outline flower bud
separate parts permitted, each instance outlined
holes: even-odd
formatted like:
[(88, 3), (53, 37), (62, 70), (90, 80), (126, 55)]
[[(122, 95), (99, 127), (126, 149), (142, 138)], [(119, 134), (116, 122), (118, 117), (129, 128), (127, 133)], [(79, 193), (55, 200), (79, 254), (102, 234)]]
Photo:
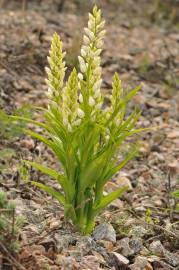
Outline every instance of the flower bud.
[(78, 118), (83, 118), (85, 116), (84, 111), (79, 108), (77, 110), (77, 115), (80, 117)]
[(83, 97), (81, 93), (80, 92), (79, 98), (79, 102), (82, 103), (83, 103)]
[(98, 34), (99, 38), (103, 38), (105, 36), (106, 32), (106, 30), (103, 30)]
[(73, 126), (79, 126), (81, 123), (81, 119), (77, 119), (74, 123), (73, 121)]
[(86, 55), (86, 51), (83, 49), (81, 49), (81, 54), (84, 58)]
[(90, 41), (90, 39), (85, 35), (84, 34), (83, 41), (85, 45), (89, 45)]
[(89, 99), (89, 106), (91, 106), (91, 107), (95, 105), (95, 101), (93, 97), (90, 96)]
[(78, 73), (78, 76), (79, 80), (83, 80), (83, 76), (82, 73)]

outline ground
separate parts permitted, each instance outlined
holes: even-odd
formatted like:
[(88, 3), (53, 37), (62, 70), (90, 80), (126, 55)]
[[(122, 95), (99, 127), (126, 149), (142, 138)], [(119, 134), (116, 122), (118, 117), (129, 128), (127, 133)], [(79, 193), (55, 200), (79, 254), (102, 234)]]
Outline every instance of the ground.
[[(21, 251), (11, 256), (0, 249), (0, 261), (1, 269), (43, 269), (132, 269), (136, 270), (169, 269), (178, 269), (179, 265), (179, 236), (177, 204), (176, 200), (172, 197), (171, 192), (178, 189), (179, 147), (179, 38), (178, 30), (179, 26), (179, 7), (177, 1), (166, 1), (164, 5), (157, 1), (131, 1), (106, 0), (97, 2), (101, 8), (106, 21), (107, 33), (103, 55), (103, 91), (107, 98), (110, 91), (111, 79), (116, 70), (119, 74), (126, 89), (141, 84), (142, 89), (135, 99), (129, 110), (135, 105), (140, 106), (142, 110), (142, 115), (138, 124), (144, 127), (152, 126), (157, 128), (140, 136), (141, 144), (138, 156), (107, 184), (106, 191), (110, 191), (123, 184), (130, 185), (130, 190), (121, 199), (116, 201), (104, 212), (97, 219), (97, 227), (93, 235), (84, 237), (75, 232), (71, 224), (65, 223), (61, 206), (54, 200), (29, 184), (26, 174), (20, 165), (20, 159), (27, 159), (34, 160), (56, 167), (57, 165), (51, 152), (40, 143), (22, 134), (15, 133), (13, 125), (5, 130), (4, 118), (0, 117), (0, 154), (0, 188), (7, 192), (8, 198), (16, 202), (16, 214), (26, 216), (26, 221), (20, 234)], [(77, 65), (77, 58), (80, 48), (82, 30), (87, 20), (87, 14), (90, 7), (90, 1), (64, 1), (64, 5), (59, 1), (45, 0), (41, 1), (33, 0), (23, 7), (21, 1), (2, 1), (0, 15), (0, 108), (5, 110), (8, 114), (23, 106), (27, 114), (29, 109), (29, 105), (45, 106), (47, 102), (44, 68), (47, 64), (47, 57), (52, 35), (55, 31), (59, 33), (64, 43), (64, 49), (68, 51), (66, 61), (70, 71), (73, 65)], [(51, 181), (47, 177), (31, 169), (29, 178), (44, 182)]]

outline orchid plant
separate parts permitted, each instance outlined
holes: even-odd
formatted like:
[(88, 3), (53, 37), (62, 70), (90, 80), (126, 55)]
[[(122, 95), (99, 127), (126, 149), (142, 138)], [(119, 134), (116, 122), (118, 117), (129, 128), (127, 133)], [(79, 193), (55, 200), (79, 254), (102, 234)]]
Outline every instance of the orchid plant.
[(59, 183), (59, 189), (33, 181), (32, 183), (52, 196), (60, 202), (64, 207), (65, 217), (73, 222), (79, 231), (84, 234), (88, 234), (92, 232), (95, 224), (95, 218), (99, 213), (103, 209), (126, 191), (127, 187), (120, 188), (104, 196), (104, 189), (105, 185), (136, 153), (136, 147), (131, 147), (127, 154), (118, 162), (119, 151), (123, 142), (130, 136), (144, 130), (142, 129), (135, 129), (135, 124), (140, 116), (140, 111), (135, 109), (127, 118), (125, 114), (127, 104), (136, 94), (140, 90), (139, 86), (129, 92), (123, 90), (121, 82), (117, 73), (113, 76), (112, 91), (110, 98), (110, 105), (105, 108), (101, 91), (102, 80), (101, 77), (101, 55), (105, 33), (104, 27), (105, 23), (101, 17), (101, 10), (94, 6), (92, 13), (89, 13), (88, 27), (84, 29), (83, 43), (81, 49), (81, 54), (78, 58), (79, 60), (79, 73), (74, 67), (66, 83), (64, 83), (65, 72), (66, 70), (64, 58), (65, 54), (62, 49), (62, 42), (58, 34), (54, 32), (48, 59), (49, 67), (45, 67), (48, 77), (46, 80), (48, 87), (47, 95), (49, 103), (47, 109), (43, 109), (45, 119), (44, 123), (36, 121), (30, 120), (29, 121), (43, 128), (46, 132), (47, 136), (28, 130), (27, 133), (46, 144), (54, 153), (60, 165), (59, 171), (57, 171), (34, 162), (26, 161), (26, 164), (30, 165), (53, 178)]

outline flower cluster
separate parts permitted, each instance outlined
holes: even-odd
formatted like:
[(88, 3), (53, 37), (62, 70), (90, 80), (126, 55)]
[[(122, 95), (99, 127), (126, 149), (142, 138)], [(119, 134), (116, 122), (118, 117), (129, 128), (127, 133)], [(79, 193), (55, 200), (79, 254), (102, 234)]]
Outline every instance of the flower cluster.
[(48, 86), (48, 90), (47, 95), (50, 99), (58, 103), (61, 99), (61, 91), (63, 86), (63, 82), (66, 68), (65, 67), (65, 62), (63, 61), (64, 55), (65, 57), (65, 52), (62, 52), (62, 43), (58, 34), (54, 33), (52, 40), (51, 46), (51, 50), (49, 52), (50, 57), (47, 57), (50, 67), (51, 68), (46, 67), (45, 69), (47, 73), (48, 77), (49, 78), (45, 80)]
[(78, 110), (78, 101), (77, 103), (78, 97), (78, 81), (76, 69), (74, 68), (72, 72), (69, 77), (65, 87), (63, 88), (62, 93), (62, 116), (64, 125), (67, 126), (69, 132), (73, 131), (72, 130), (72, 127), (75, 126), (79, 125), (81, 121), (80, 119), (75, 119), (77, 118)]
[(79, 97), (79, 100), (81, 104), (81, 107), (87, 115), (90, 111), (90, 115), (95, 119), (97, 112), (101, 108), (102, 100), (100, 88), (102, 83), (101, 74), (101, 69), (100, 65), (101, 61), (100, 56), (102, 49), (105, 32), (103, 29), (105, 22), (101, 20), (101, 10), (98, 10), (96, 6), (93, 9), (92, 15), (90, 12), (89, 15), (88, 28), (84, 29), (85, 33), (83, 39), (83, 44), (81, 50), (81, 56), (79, 56), (80, 71), (81, 71), (78, 75), (80, 82), (80, 87), (81, 93)]
[[(119, 79), (119, 75), (116, 73), (115, 73), (113, 78), (112, 89), (112, 94), (110, 95), (111, 105), (111, 106), (107, 108), (106, 113), (106, 118), (109, 119), (111, 114), (114, 113), (117, 107), (120, 103), (122, 99), (123, 94), (123, 90), (121, 80)], [(110, 124), (114, 124), (117, 128), (119, 126), (122, 120), (122, 117), (120, 109), (116, 114), (114, 121)]]

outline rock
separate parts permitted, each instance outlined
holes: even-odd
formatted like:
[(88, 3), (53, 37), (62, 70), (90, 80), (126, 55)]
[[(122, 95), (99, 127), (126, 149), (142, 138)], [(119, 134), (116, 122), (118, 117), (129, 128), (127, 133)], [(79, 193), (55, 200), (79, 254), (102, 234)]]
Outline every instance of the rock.
[(82, 256), (86, 256), (94, 247), (95, 249), (96, 242), (91, 238), (93, 237), (83, 236), (85, 237), (80, 237), (77, 242), (76, 244), (76, 248), (81, 251)]
[(120, 199), (118, 199), (114, 200), (114, 201), (110, 203), (109, 207), (115, 209), (122, 209), (124, 206), (123, 200), (122, 202)]
[(156, 259), (152, 261), (152, 265), (154, 269), (159, 270), (171, 270), (171, 267), (169, 265), (162, 261), (160, 261), (159, 257), (158, 260)]
[(113, 243), (110, 241), (102, 240), (98, 240), (98, 244), (99, 244), (103, 247), (109, 252), (111, 252), (114, 248)]
[(75, 261), (75, 259), (69, 256), (67, 257), (63, 255), (59, 254), (58, 253), (55, 263), (61, 267), (60, 269), (63, 270), (69, 269), (68, 270), (80, 269), (80, 265)]
[(164, 248), (162, 244), (159, 240), (152, 242), (149, 247), (150, 251), (154, 253), (156, 255), (162, 256), (164, 251)]
[(133, 250), (134, 254), (136, 254), (140, 252), (143, 248), (143, 244), (142, 239), (135, 237), (134, 237), (130, 240), (129, 245), (132, 250)]
[(168, 133), (167, 138), (172, 139), (179, 138), (179, 130), (173, 130), (172, 132)]
[(129, 241), (131, 240), (127, 237), (125, 238), (124, 238), (117, 242), (117, 251), (121, 253), (122, 255), (126, 257), (130, 256), (134, 254), (134, 250), (130, 248), (132, 247), (129, 246)]
[(114, 243), (116, 242), (116, 233), (112, 225), (107, 223), (103, 223), (96, 227), (93, 233), (93, 236), (95, 240), (105, 240), (110, 241)]
[(54, 236), (54, 238), (56, 242), (57, 251), (60, 252), (65, 249), (68, 249), (69, 245), (71, 241), (72, 237), (71, 235), (61, 235), (60, 233), (56, 233)]
[(83, 257), (83, 258), (80, 264), (81, 268), (79, 269), (84, 269), (99, 270), (103, 268), (100, 268), (100, 263), (99, 259), (95, 256), (94, 255), (91, 255), (87, 256)]
[(166, 250), (164, 250), (164, 253), (165, 261), (172, 266), (176, 267), (179, 266), (179, 255), (177, 254), (172, 253)]
[[(115, 252), (111, 252), (110, 255), (112, 267), (113, 266), (117, 267), (115, 268), (117, 269), (130, 269), (127, 267), (125, 268), (125, 266), (126, 266), (129, 264), (129, 260), (125, 257), (119, 253)], [(120, 267), (122, 268), (119, 268)]]
[(142, 237), (146, 234), (147, 234), (147, 230), (143, 227), (138, 225), (139, 226), (135, 226), (130, 230), (129, 235), (133, 235), (132, 236), (141, 238)]
[(129, 266), (131, 270), (153, 270), (153, 269), (152, 265), (148, 262), (147, 258), (140, 256), (138, 256), (135, 260), (134, 264), (133, 264)]
[(172, 266), (174, 266), (175, 267), (179, 265), (179, 256), (178, 254), (174, 254), (165, 249), (160, 241), (155, 241), (151, 243), (149, 247), (150, 251), (152, 251), (154, 254), (165, 258), (165, 261)]
[(128, 187), (128, 191), (132, 191), (133, 190), (131, 182), (127, 177), (123, 176), (118, 176), (115, 180), (116, 183), (119, 189), (120, 188), (126, 186)]
[(34, 139), (27, 138), (29, 139), (25, 139), (20, 142), (20, 145), (23, 147), (28, 149), (29, 150), (33, 150), (35, 146), (35, 144), (33, 140)]

